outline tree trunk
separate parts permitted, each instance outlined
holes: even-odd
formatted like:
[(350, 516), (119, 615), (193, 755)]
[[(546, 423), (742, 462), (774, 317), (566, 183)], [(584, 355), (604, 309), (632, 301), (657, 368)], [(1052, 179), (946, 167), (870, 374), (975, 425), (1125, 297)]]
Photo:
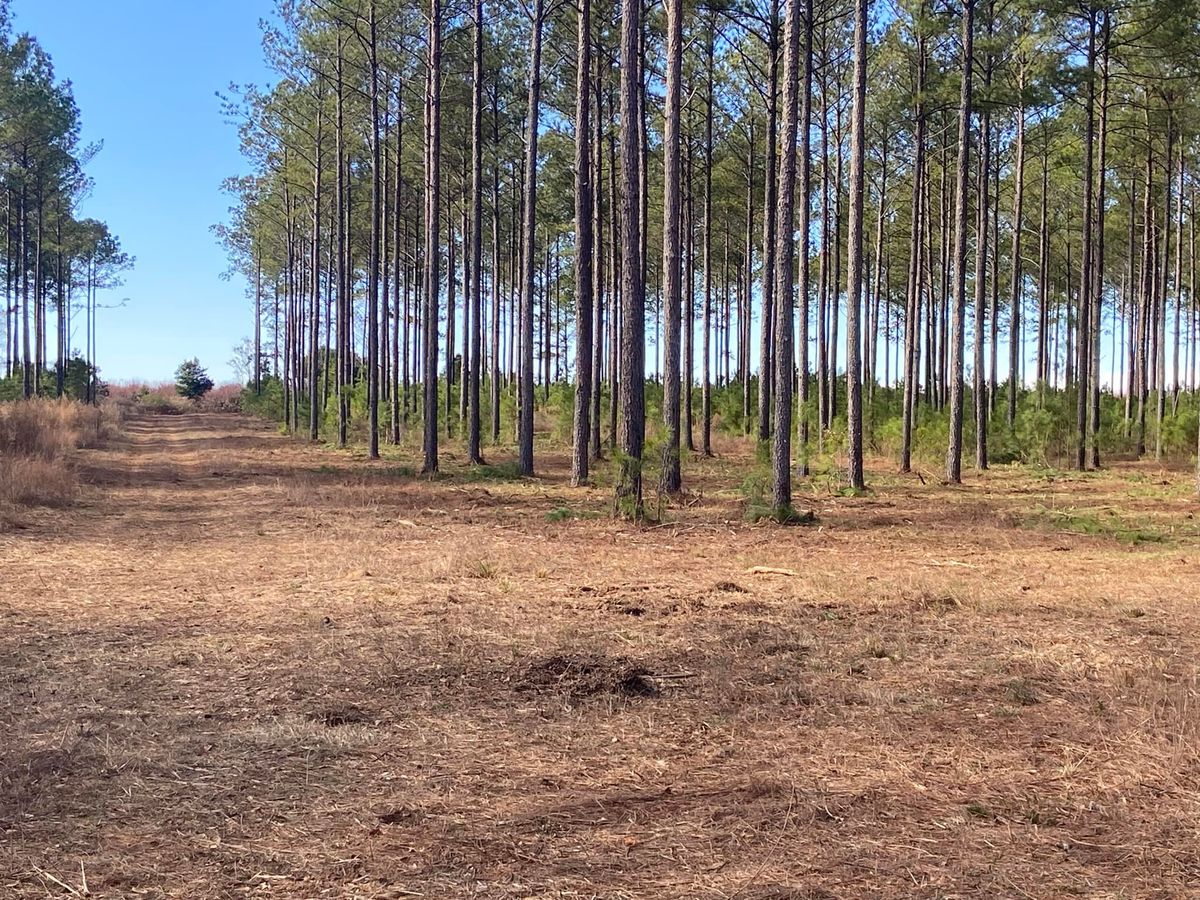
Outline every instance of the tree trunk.
[(309, 409), (309, 439), (315, 441), (319, 438), (320, 410), (318, 399), (318, 380), (316, 371), (319, 347), (319, 328), (320, 262), (321, 202), (323, 100), (318, 81), (317, 112), (313, 172), (311, 258), (311, 286), (312, 298), (309, 353), (310, 360)]
[[(1093, 323), (1091, 373), (1089, 395), (1090, 412), (1088, 434), (1093, 468), (1100, 468), (1099, 432), (1101, 425), (1100, 394), (1100, 348), (1102, 328), (1106, 246), (1105, 238), (1106, 185), (1109, 90), (1109, 49), (1111, 38), (1110, 15), (1106, 9), (1103, 14), (1102, 43), (1102, 81), (1100, 106), (1098, 162), (1096, 173), (1096, 246), (1094, 254), (1093, 297), (1094, 310), (1092, 319)], [(1111, 389), (1115, 395), (1116, 390), (1114, 382)]]
[(805, 0), (803, 22), (803, 85), (800, 97), (799, 146), (799, 271), (798, 275), (799, 297), (798, 376), (798, 413), (799, 471), (802, 476), (809, 476), (809, 449), (810, 424), (808, 412), (811, 386), (809, 352), (810, 312), (811, 301), (810, 252), (812, 174), (811, 143), (814, 14), (813, 0)]
[[(623, 246), (621, 242), (624, 236), (622, 214), (623, 208), (618, 190), (618, 175), (620, 168), (617, 152), (616, 129), (610, 129), (609, 134), (610, 165), (609, 170), (611, 229), (612, 238), (610, 242), (611, 282), (614, 298), (610, 305), (608, 329), (609, 357), (609, 445), (616, 449), (617, 442), (621, 368), (620, 364), (622, 300), (620, 295), (622, 284)], [(610, 83), (609, 106), (611, 111), (617, 109), (617, 103)]]
[(642, 29), (640, 2), (625, 3), (621, 20), (620, 86), (621, 148), (621, 312), (619, 385), (621, 414), (618, 443), (622, 455), (616, 489), (618, 512), (639, 522), (644, 516), (641, 471), (645, 428), (644, 405), (644, 289), (639, 255), (641, 245), (639, 196), (638, 110), (639, 76), (637, 60)]
[(830, 205), (829, 127), (828, 78), (826, 70), (829, 63), (827, 43), (823, 26), (822, 41), (821, 107), (819, 126), (821, 137), (821, 230), (819, 262), (816, 335), (817, 413), (817, 435), (818, 453), (823, 451), (828, 399), (828, 362), (827, 325), (830, 282), (830, 236), (832, 229)]
[(1038, 325), (1037, 352), (1037, 379), (1040, 396), (1050, 381), (1048, 353), (1049, 347), (1048, 339), (1049, 317), (1048, 301), (1049, 287), (1049, 231), (1048, 227), (1049, 147), (1049, 138), (1044, 130), (1043, 137), (1039, 226)]
[(534, 329), (537, 175), (537, 158), (541, 76), (540, 69), (542, 40), (543, 0), (535, 0), (531, 30), (531, 47), (526, 132), (522, 275), (523, 297), (520, 313), (521, 327), (521, 367), (518, 390), (519, 422), (518, 427), (519, 473), (527, 476), (533, 474), (534, 382)]
[[(391, 349), (392, 354), (389, 416), (390, 440), (393, 445), (398, 445), (401, 439), (402, 343), (407, 347), (408, 333), (407, 315), (402, 308), (407, 306), (407, 268), (403, 262), (404, 250), (401, 234), (403, 195), (402, 163), (403, 159), (403, 122), (404, 112), (402, 87), (398, 81), (396, 93), (396, 149), (393, 171), (394, 180), (392, 206), (393, 229), (392, 242), (393, 291), (392, 304), (394, 320), (394, 330)], [(405, 238), (408, 233), (405, 225)]]
[(470, 282), (468, 306), (470, 312), (469, 357), (471, 362), (464, 387), (468, 391), (467, 412), (467, 455), (471, 463), (482, 464), (480, 444), (481, 420), (480, 397), (482, 362), (480, 357), (482, 350), (482, 221), (483, 213), (482, 190), (482, 126), (484, 45), (483, 0), (474, 0), (474, 39), (471, 124), (471, 163)]
[(661, 489), (668, 494), (681, 490), (680, 450), (680, 343), (682, 290), (680, 121), (683, 42), (683, 0), (665, 0), (667, 20), (666, 43), (666, 91), (663, 147), (664, 163), (663, 281), (664, 285), (665, 339), (663, 369), (663, 416), (667, 434), (662, 453)]
[(886, 349), (888, 337), (881, 329), (881, 315), (885, 315), (885, 302), (883, 296), (883, 265), (888, 192), (888, 144), (889, 136), (884, 133), (881, 150), (881, 167), (879, 197), (877, 211), (873, 284), (873, 289), (867, 299), (867, 333), (866, 338), (868, 351), (865, 359), (864, 372), (868, 394), (867, 405), (874, 417), (873, 405), (877, 385), (879, 381), (878, 362), (879, 341), (882, 335)]
[(753, 292), (754, 234), (755, 216), (755, 165), (754, 118), (751, 114), (747, 119), (746, 207), (746, 227), (742, 274), (745, 280), (739, 285), (743, 300), (739, 305), (739, 375), (741, 379), (743, 427), (746, 435), (750, 434), (752, 397), (751, 393), (749, 356), (751, 300)]
[(1022, 338), (1021, 327), (1023, 282), (1022, 239), (1024, 194), (1025, 150), (1025, 109), (1024, 105), (1025, 71), (1022, 61), (1018, 74), (1018, 97), (1017, 101), (1014, 172), (1014, 189), (1010, 262), (1011, 268), (1010, 296), (1009, 364), (1006, 419), (1010, 430), (1015, 426), (1019, 378), (1019, 366)]
[(974, 0), (963, 0), (962, 25), (963, 51), (958, 136), (959, 148), (956, 176), (957, 191), (955, 213), (955, 288), (951, 327), (950, 370), (951, 383), (949, 441), (946, 464), (946, 480), (953, 484), (961, 483), (961, 463), (964, 395), (964, 334), (966, 293), (967, 223), (970, 156), (970, 127), (972, 111), (972, 80)]
[(347, 295), (348, 278), (346, 262), (347, 244), (345, 223), (347, 218), (348, 200), (345, 178), (345, 133), (344, 110), (343, 49), (342, 39), (339, 32), (337, 44), (336, 69), (336, 105), (335, 162), (337, 169), (335, 196), (337, 240), (337, 352), (336, 357), (337, 375), (338, 425), (337, 446), (342, 448), (346, 447), (348, 436), (349, 404), (349, 386), (347, 376), (349, 364), (345, 348), (348, 344), (349, 318), (347, 314), (349, 299)]
[[(492, 443), (498, 442), (500, 433), (501, 342), (501, 275), (500, 252), (500, 162), (498, 153), (492, 164), (492, 273), (491, 369), (490, 390), (490, 428)], [(493, 146), (499, 145), (499, 90), (493, 94), (492, 118), (493, 122)]]
[(604, 292), (605, 278), (603, 229), (604, 217), (603, 194), (603, 136), (601, 54), (596, 52), (595, 100), (593, 141), (594, 175), (592, 183), (594, 192), (593, 205), (593, 228), (594, 238), (592, 347), (589, 433), (589, 461), (599, 461), (602, 451), (600, 422), (602, 401), (601, 383), (604, 354)]
[[(777, 226), (774, 349), (775, 373), (774, 377), (775, 423), (771, 447), (772, 475), (772, 506), (778, 520), (784, 521), (791, 516), (792, 491), (791, 466), (792, 384), (795, 290), (793, 271), (795, 249), (793, 208), (797, 157), (798, 107), (801, 22), (800, 0), (790, 0), (787, 7), (784, 41), (783, 116), (782, 147), (779, 169), (779, 193), (776, 210)], [(810, 1), (805, 16), (811, 15)]]
[(369, 49), (372, 169), (371, 224), (368, 281), (368, 328), (367, 351), (368, 387), (368, 455), (370, 459), (379, 459), (379, 416), (380, 382), (379, 337), (380, 266), (382, 243), (382, 208), (383, 204), (379, 91), (379, 67), (377, 52), (376, 4), (373, 0), (369, 5)]
[(441, 113), (442, 0), (431, 0), (431, 10), (426, 110), (425, 235), (425, 256), (423, 373), (424, 403), (424, 456), (423, 473), (431, 475), (438, 471), (438, 302), (440, 291), (440, 248), (439, 241), (440, 195)]
[(682, 297), (684, 305), (683, 315), (682, 366), (682, 392), (681, 401), (683, 420), (683, 440), (688, 451), (695, 452), (692, 403), (694, 380), (695, 305), (694, 298), (695, 273), (694, 184), (693, 173), (692, 122), (689, 109), (687, 137), (685, 143), (686, 194), (684, 203), (683, 220), (685, 259)]
[[(973, 400), (976, 433), (975, 464), (977, 470), (982, 471), (988, 469), (987, 431), (988, 417), (987, 384), (985, 378), (986, 271), (990, 232), (989, 218), (991, 209), (989, 194), (990, 186), (991, 123), (990, 108), (985, 107), (981, 115), (978, 178), (977, 217), (974, 292), (975, 319), (974, 326)], [(991, 81), (991, 54), (986, 61), (983, 90), (987, 94)], [(993, 3), (989, 3), (988, 12), (989, 33), (991, 28)]]
[[(918, 29), (916, 36), (917, 74), (915, 89), (915, 119), (909, 264), (905, 303), (904, 359), (902, 367), (898, 365), (903, 383), (902, 437), (900, 471), (904, 473), (911, 471), (911, 453), (917, 395), (917, 361), (919, 332), (916, 321), (919, 315), (922, 275), (922, 255), (925, 245), (922, 236), (923, 217), (922, 198), (925, 186), (925, 118), (923, 91), (926, 66), (924, 34)], [(925, 6), (923, 1), (918, 12), (923, 16)]]
[(863, 464), (863, 427), (861, 377), (861, 319), (863, 268), (864, 181), (867, 30), (868, 0), (855, 0), (855, 21), (854, 82), (852, 90), (851, 134), (850, 211), (848, 238), (848, 280), (846, 337), (847, 347), (848, 471), (851, 488), (862, 491), (865, 487)]
[(593, 214), (590, 105), (591, 47), (591, 0), (580, 0), (578, 16), (578, 48), (576, 88), (575, 155), (575, 302), (576, 324), (575, 359), (575, 387), (571, 484), (577, 486), (587, 481), (589, 473), (589, 443), (591, 435), (593, 341)]
[[(780, 0), (771, 0), (768, 27), (767, 46), (769, 74), (767, 96), (767, 142), (765, 158), (765, 184), (763, 242), (763, 269), (759, 385), (758, 440), (764, 442), (771, 438), (772, 362), (773, 339), (776, 245), (778, 122), (777, 100), (779, 93), (779, 30)], [(689, 449), (691, 447), (689, 426)], [(690, 303), (690, 284), (688, 294)]]
[[(704, 211), (704, 291), (702, 321), (702, 359), (701, 416), (702, 420), (701, 451), (705, 457), (712, 457), (711, 437), (712, 402), (711, 397), (711, 363), (713, 265), (712, 254), (713, 207), (712, 188), (714, 96), (713, 76), (716, 12), (711, 13), (706, 50), (706, 72), (707, 86), (705, 132), (705, 165), (704, 180), (705, 188)], [(790, 368), (790, 354), (787, 361)]]
[(1089, 370), (1092, 362), (1090, 349), (1094, 235), (1093, 152), (1094, 135), (1096, 14), (1094, 10), (1088, 13), (1087, 77), (1085, 120), (1083, 181), (1084, 205), (1081, 270), (1076, 347), (1076, 470), (1085, 471), (1087, 464), (1087, 438)]

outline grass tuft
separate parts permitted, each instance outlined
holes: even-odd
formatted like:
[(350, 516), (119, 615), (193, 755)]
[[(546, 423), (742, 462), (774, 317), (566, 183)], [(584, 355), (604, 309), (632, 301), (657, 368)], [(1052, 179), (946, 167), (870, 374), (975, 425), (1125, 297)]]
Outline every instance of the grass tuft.
[(0, 405), (0, 505), (61, 507), (70, 504), (77, 494), (78, 487), (70, 456), (76, 449), (98, 447), (118, 431), (119, 415), (115, 407), (97, 408), (69, 400), (54, 400), (35, 398)]

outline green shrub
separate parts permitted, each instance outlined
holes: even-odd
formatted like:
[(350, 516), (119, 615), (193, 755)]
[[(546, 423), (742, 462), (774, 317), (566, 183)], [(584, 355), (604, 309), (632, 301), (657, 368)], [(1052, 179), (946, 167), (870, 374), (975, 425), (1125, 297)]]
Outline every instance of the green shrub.
[(214, 387), (214, 383), (197, 359), (185, 360), (178, 368), (175, 374), (177, 392), (187, 400), (198, 401)]

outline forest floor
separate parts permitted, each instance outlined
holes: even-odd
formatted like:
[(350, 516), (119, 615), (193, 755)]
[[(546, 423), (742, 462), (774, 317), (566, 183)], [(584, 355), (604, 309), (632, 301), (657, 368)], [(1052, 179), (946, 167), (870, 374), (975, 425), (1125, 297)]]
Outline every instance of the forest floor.
[(73, 509), (34, 511), (0, 535), (0, 896), (479, 898), (1186, 897), (1200, 885), (1200, 526), (1191, 473), (1132, 463), (1084, 475), (1003, 466), (954, 488), (895, 475), (890, 462), (875, 460), (866, 497), (842, 497), (831, 478), (803, 487), (796, 504), (818, 516), (807, 528), (747, 524), (738, 486), (753, 465), (750, 449), (721, 443), (716, 460), (687, 460), (690, 495), (650, 528), (613, 522), (608, 489), (568, 487), (566, 454), (541, 454), (542, 478), (512, 479), (503, 467), (473, 472), (447, 453), (444, 475), (433, 482), (414, 476), (411, 459), (380, 462), (287, 439), (250, 417), (204, 414), (131, 419), (123, 444), (80, 453), (85, 494)]

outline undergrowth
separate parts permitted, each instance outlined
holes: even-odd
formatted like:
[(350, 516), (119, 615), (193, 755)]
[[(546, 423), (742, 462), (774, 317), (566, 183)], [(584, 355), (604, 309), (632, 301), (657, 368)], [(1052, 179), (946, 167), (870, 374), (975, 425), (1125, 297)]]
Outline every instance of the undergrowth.
[(78, 486), (70, 455), (77, 449), (99, 447), (119, 431), (119, 410), (116, 406), (93, 407), (68, 399), (55, 400), (36, 398), (0, 404), (0, 506), (61, 506), (69, 504), (76, 495)]

